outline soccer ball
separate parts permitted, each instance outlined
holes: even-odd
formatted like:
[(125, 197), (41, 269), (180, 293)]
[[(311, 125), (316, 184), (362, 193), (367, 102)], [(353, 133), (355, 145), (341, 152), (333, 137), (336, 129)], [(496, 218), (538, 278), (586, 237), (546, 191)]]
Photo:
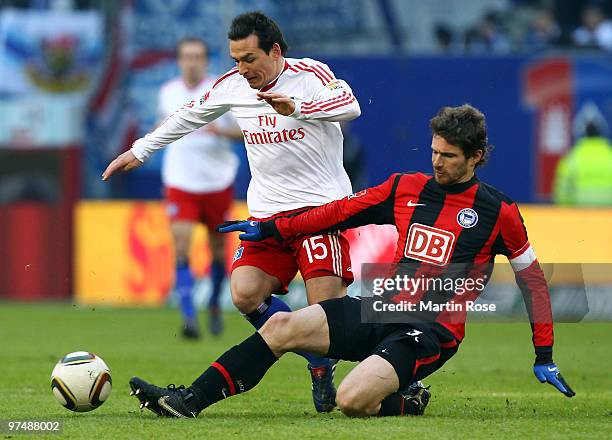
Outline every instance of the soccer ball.
[(112, 382), (109, 368), (103, 360), (94, 354), (83, 351), (79, 351), (68, 354), (58, 361), (51, 375), (51, 386), (53, 394), (57, 401), (70, 411), (81, 412), (90, 411), (98, 407), (108, 399), (112, 386)]

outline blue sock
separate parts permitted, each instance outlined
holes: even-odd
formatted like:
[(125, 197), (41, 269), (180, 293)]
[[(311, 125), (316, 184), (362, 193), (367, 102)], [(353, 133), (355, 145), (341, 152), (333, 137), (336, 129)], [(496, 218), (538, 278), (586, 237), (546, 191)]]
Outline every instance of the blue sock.
[(180, 299), (180, 307), (183, 318), (186, 321), (194, 321), (196, 315), (193, 298), (193, 291), (194, 279), (189, 267), (188, 262), (177, 262), (176, 271), (176, 278), (175, 287)]
[(210, 273), (212, 284), (212, 292), (209, 300), (208, 307), (219, 307), (219, 299), (221, 292), (222, 283), (225, 278), (225, 266), (224, 262), (220, 261), (213, 261), (211, 265)]
[[(257, 330), (261, 328), (268, 319), (276, 312), (291, 312), (290, 308), (286, 303), (276, 296), (271, 296), (254, 311), (246, 315), (247, 319)], [(311, 367), (316, 367), (329, 366), (330, 362), (329, 359), (321, 357), (311, 354), (302, 352), (298, 352), (298, 354), (306, 359)]]

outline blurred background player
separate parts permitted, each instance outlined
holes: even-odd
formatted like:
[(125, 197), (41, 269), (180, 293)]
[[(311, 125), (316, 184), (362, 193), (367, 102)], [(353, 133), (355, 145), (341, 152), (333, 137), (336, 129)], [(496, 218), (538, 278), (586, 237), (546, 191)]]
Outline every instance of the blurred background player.
[[(347, 83), (336, 78), (327, 65), (308, 58), (284, 58), (288, 47), (277, 24), (259, 11), (238, 15), (232, 22), (228, 33), (230, 53), (237, 66), (220, 77), (201, 99), (193, 101), (174, 113), (154, 131), (135, 142), (131, 148), (111, 162), (103, 174), (104, 181), (117, 171), (126, 171), (138, 167), (155, 151), (207, 124), (229, 111), (236, 117), (244, 136), (251, 175), (247, 197), (249, 212), (253, 219), (264, 219), (291, 214), (308, 207), (317, 206), (352, 193), (351, 183), (343, 166), (343, 138), (339, 122), (357, 118), (361, 113), (359, 105)], [(289, 284), (299, 270), (305, 281), (308, 303), (313, 304), (326, 299), (345, 296), (348, 285), (353, 281), (347, 238), (342, 234), (332, 232), (322, 235), (302, 236), (283, 245), (271, 239), (260, 243), (242, 242), (235, 254), (232, 268), (231, 287), (233, 302), (255, 328), (259, 329), (277, 311), (290, 311), (290, 307), (273, 293), (287, 293)], [(311, 375), (314, 406), (318, 412), (330, 412), (335, 406), (335, 388), (333, 384), (334, 363), (328, 359), (304, 353)]]
[[(223, 327), (222, 317), (219, 307), (219, 297), (226, 270), (224, 261), (226, 241), (222, 234), (215, 232), (214, 227), (226, 218), (233, 200), (233, 185), (239, 165), (239, 158), (232, 152), (229, 138), (242, 139), (242, 134), (229, 115), (225, 115), (207, 127), (198, 130), (170, 144), (164, 155), (162, 170), (162, 180), (165, 188), (166, 210), (170, 220), (176, 260), (175, 291), (179, 298), (183, 322), (183, 336), (187, 338), (199, 338), (200, 332), (194, 300), (194, 278), (189, 265), (189, 253), (194, 227), (199, 221), (207, 226), (211, 256), (210, 275), (212, 288), (208, 304), (209, 330), (214, 335), (221, 334)], [(183, 104), (202, 97), (212, 86), (216, 75), (207, 75), (208, 51), (206, 43), (199, 38), (189, 37), (178, 42), (176, 52), (180, 76), (164, 83), (159, 92), (158, 105), (160, 120), (164, 120)]]

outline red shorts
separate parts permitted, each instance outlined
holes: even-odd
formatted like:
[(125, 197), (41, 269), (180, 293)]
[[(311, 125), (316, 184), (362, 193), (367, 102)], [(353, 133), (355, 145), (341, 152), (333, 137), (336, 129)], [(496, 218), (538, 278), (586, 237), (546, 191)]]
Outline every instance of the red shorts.
[(216, 192), (202, 193), (192, 193), (183, 191), (176, 188), (169, 187), (165, 188), (165, 199), (166, 211), (171, 221), (184, 220), (203, 223), (210, 229), (213, 230), (215, 226), (222, 223), (226, 220), (233, 201), (233, 185), (224, 190)]
[[(242, 241), (234, 255), (232, 269), (243, 266), (254, 266), (279, 279), (281, 283), (281, 290), (275, 293), (284, 294), (288, 292), (288, 286), (299, 270), (304, 280), (325, 276), (336, 276), (341, 277), (346, 285), (350, 285), (354, 280), (349, 251), (349, 243), (344, 233), (333, 232), (315, 235), (301, 235), (281, 243), (272, 238), (259, 242)], [(265, 220), (286, 214), (294, 211), (287, 211), (264, 219), (250, 218), (250, 220)]]

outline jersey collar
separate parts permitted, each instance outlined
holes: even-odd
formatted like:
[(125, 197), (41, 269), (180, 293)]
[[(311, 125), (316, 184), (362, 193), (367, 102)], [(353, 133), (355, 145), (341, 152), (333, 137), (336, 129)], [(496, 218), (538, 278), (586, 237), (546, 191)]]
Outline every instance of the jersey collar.
[(260, 92), (265, 92), (269, 90), (275, 86), (277, 82), (280, 77), (289, 67), (289, 63), (285, 60), (283, 68), (276, 78), (265, 86), (260, 89)]
[(453, 194), (457, 194), (465, 191), (472, 186), (479, 182), (479, 180), (475, 174), (470, 180), (458, 184), (446, 185), (438, 184), (433, 175), (432, 179), (435, 185), (440, 189), (445, 192)]

